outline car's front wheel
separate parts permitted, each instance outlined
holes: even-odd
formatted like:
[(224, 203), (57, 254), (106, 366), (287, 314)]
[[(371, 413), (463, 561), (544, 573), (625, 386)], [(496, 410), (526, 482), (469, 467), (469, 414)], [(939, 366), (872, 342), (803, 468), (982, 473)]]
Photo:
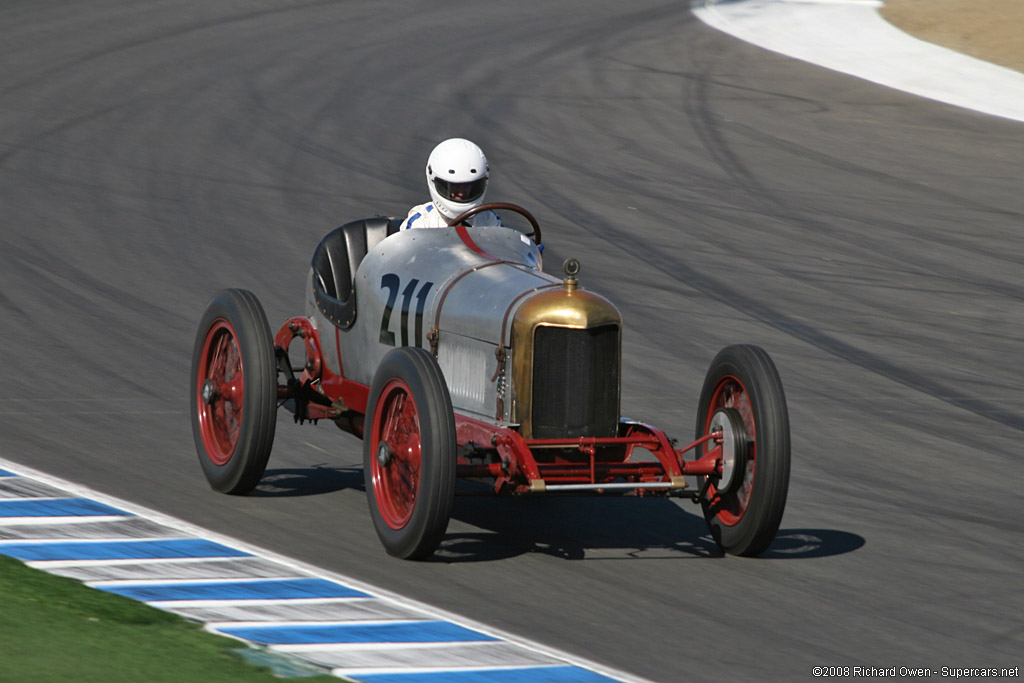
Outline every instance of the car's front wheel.
[(370, 511), (378, 535), (388, 554), (407, 559), (421, 559), (433, 553), (443, 539), (450, 517), (454, 498), (457, 446), (453, 410), (446, 383), (435, 359), (423, 349), (412, 347), (399, 347), (384, 357), (373, 378), (367, 408), (364, 439), (364, 475)]
[[(738, 345), (724, 348), (714, 359), (708, 371), (699, 402), (696, 430), (697, 439), (716, 431), (723, 432), (723, 472), (711, 478), (701, 502), (708, 527), (716, 543), (727, 553), (748, 556), (760, 554), (772, 543), (779, 527), (787, 498), (790, 462), (790, 437), (787, 407), (781, 381), (775, 366), (766, 352), (758, 346)], [(706, 477), (698, 477), (698, 485), (704, 486)], [(698, 457), (711, 445), (699, 448)]]

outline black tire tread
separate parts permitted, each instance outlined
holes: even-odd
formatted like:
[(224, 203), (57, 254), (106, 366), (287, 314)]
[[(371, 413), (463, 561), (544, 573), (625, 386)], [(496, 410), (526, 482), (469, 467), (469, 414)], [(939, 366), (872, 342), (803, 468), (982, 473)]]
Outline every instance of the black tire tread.
[(788, 412), (783, 386), (777, 370), (769, 355), (762, 348), (752, 345), (734, 345), (722, 349), (711, 363), (701, 394), (696, 426), (697, 436), (702, 437), (708, 415), (708, 402), (720, 378), (727, 373), (738, 377), (746, 388), (753, 405), (758, 447), (758, 456), (754, 490), (743, 518), (732, 527), (724, 526), (711, 514), (706, 499), (702, 504), (709, 530), (718, 545), (727, 553), (742, 556), (758, 556), (771, 545), (779, 528), (787, 499), (790, 467), (790, 438)]
[[(271, 332), (262, 306), (254, 293), (241, 289), (226, 289), (215, 293), (207, 307), (198, 330), (193, 353), (190, 401), (194, 439), (202, 468), (212, 489), (228, 494), (241, 495), (248, 493), (258, 484), (264, 473), (271, 452), (276, 426), (276, 363)], [(196, 388), (198, 363), (206, 333), (214, 321), (222, 317), (228, 319), (235, 329), (245, 375), (245, 393), (243, 397), (243, 419), (235, 456), (223, 465), (217, 465), (207, 456), (198, 427)]]
[(456, 463), (455, 450), (457, 443), (452, 405), (446, 382), (435, 359), (425, 350), (415, 347), (400, 347), (386, 354), (377, 370), (371, 386), (365, 424), (372, 429), (374, 411), (383, 385), (392, 377), (401, 377), (409, 387), (420, 418), (423, 460), (419, 490), (412, 517), (402, 530), (391, 529), (383, 520), (378, 510), (372, 482), (372, 434), (364, 434), (364, 476), (371, 515), (380, 540), (389, 554), (405, 559), (418, 560), (431, 555), (438, 547), (446, 532), (454, 501)]

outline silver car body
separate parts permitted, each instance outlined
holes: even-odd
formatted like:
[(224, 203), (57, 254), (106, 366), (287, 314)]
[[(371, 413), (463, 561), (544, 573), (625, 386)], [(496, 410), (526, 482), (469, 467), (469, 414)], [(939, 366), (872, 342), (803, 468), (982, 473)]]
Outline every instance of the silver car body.
[[(357, 268), (353, 282), (356, 309), (354, 321), (347, 327), (334, 325), (317, 306), (311, 276), (307, 285), (307, 314), (320, 336), (324, 361), (329, 371), (369, 386), (379, 363), (390, 350), (401, 345), (419, 346), (433, 351), (446, 380), (455, 411), (497, 424), (522, 423), (516, 408), (516, 384), (530, 385), (529, 376), (516, 381), (515, 363), (524, 367), (532, 361), (527, 342), (520, 343), (523, 353), (513, 354), (511, 348), (517, 319), (534, 327), (547, 324), (579, 328), (601, 323), (621, 324), (621, 319), (612, 304), (594, 294), (568, 286), (563, 280), (540, 271), (541, 256), (535, 243), (520, 231), (497, 226), (469, 230), (452, 228), (408, 230), (395, 233), (369, 249)], [(618, 402), (618, 367), (615, 368), (615, 408)], [(539, 307), (529, 303), (540, 296), (548, 302)]]

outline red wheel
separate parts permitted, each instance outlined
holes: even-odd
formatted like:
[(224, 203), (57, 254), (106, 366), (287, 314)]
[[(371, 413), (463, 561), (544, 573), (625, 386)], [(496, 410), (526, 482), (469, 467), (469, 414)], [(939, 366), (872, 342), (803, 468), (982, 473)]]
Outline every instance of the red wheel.
[(718, 518), (724, 525), (733, 526), (742, 518), (749, 504), (754, 482), (757, 458), (756, 426), (750, 401), (750, 396), (740, 380), (733, 376), (727, 375), (719, 380), (708, 403), (708, 414), (705, 421), (704, 434), (710, 433), (718, 425), (714, 424), (716, 413), (728, 408), (734, 410), (742, 426), (746, 447), (741, 453), (743, 471), (731, 486), (723, 485), (724, 476), (712, 481), (708, 489), (708, 497)]
[(422, 454), (418, 413), (407, 384), (403, 380), (395, 378), (389, 381), (383, 389), (375, 407), (372, 425), (373, 451), (377, 456), (371, 459), (372, 486), (377, 496), (377, 504), (384, 522), (392, 529), (401, 530), (409, 521), (415, 506), (422, 463)]
[(419, 559), (432, 554), (443, 538), (450, 517), (454, 496), (456, 456), (456, 441), (453, 412), (447, 386), (434, 358), (421, 348), (401, 347), (387, 353), (376, 372), (371, 386), (366, 423), (369, 427), (364, 437), (364, 474), (370, 510), (378, 536), (389, 554), (408, 559)]
[(200, 366), (197, 370), (197, 386), (201, 400), (198, 404), (199, 431), (208, 457), (217, 465), (223, 465), (229, 461), (235, 450), (239, 435), (243, 408), (244, 378), (236, 333), (229, 321), (222, 318), (215, 321), (204, 337), (199, 359)]
[[(715, 431), (723, 431), (723, 472), (713, 477), (701, 502), (708, 526), (715, 541), (725, 552), (738, 555), (756, 555), (764, 551), (773, 541), (781, 521), (788, 490), (790, 451), (789, 423), (784, 394), (777, 371), (769, 356), (759, 346), (729, 346), (716, 356), (707, 374), (699, 405), (696, 430), (698, 438)], [(714, 445), (709, 443), (697, 453), (698, 458)], [(701, 476), (698, 486), (705, 484)]]
[(272, 340), (263, 310), (255, 296), (243, 290), (223, 290), (212, 299), (202, 319), (194, 346), (190, 403), (194, 438), (201, 465), (212, 488), (227, 493), (247, 493), (257, 484), (265, 469), (274, 435), (276, 411), (276, 370)]

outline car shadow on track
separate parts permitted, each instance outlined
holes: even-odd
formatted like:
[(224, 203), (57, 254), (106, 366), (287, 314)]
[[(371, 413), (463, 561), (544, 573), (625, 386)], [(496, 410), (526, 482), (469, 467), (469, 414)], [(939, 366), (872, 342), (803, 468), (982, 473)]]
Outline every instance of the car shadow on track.
[(490, 561), (527, 553), (541, 553), (568, 560), (681, 559), (720, 557), (720, 552), (709, 536), (703, 517), (687, 513), (674, 502), (664, 499), (624, 497), (610, 498), (568, 497), (532, 498), (498, 498), (483, 496), (458, 496), (455, 502), (452, 518), (485, 530), (479, 533), (460, 533), (451, 528), (433, 560), (445, 562)]
[(362, 467), (334, 467), (322, 464), (304, 468), (289, 468), (267, 469), (257, 488), (247, 495), (254, 497), (295, 497), (325, 494), (345, 489), (365, 490)]
[(758, 557), (762, 559), (803, 559), (829, 557), (848, 553), (860, 549), (867, 541), (857, 534), (836, 530), (810, 529), (780, 529), (772, 545)]
[[(541, 553), (568, 560), (619, 560), (724, 558), (723, 554), (711, 538), (699, 507), (695, 506), (693, 514), (672, 500), (649, 498), (499, 498), (475, 496), (458, 496), (455, 502), (452, 519), (480, 528), (481, 532), (460, 532), (450, 526), (444, 541), (429, 562), (479, 562), (499, 560), (528, 553)], [(835, 530), (809, 529), (780, 529), (772, 545), (758, 559), (807, 559), (845, 554), (864, 546), (865, 540), (856, 534)]]
[[(489, 487), (472, 482), (459, 481), (452, 519), (481, 530), (461, 533), (451, 526), (436, 554), (426, 561), (453, 563), (494, 561), (531, 553), (541, 553), (568, 560), (615, 560), (724, 558), (723, 554), (712, 540), (698, 506), (662, 498), (610, 497), (501, 497), (489, 495)], [(362, 467), (336, 467), (320, 464), (308, 467), (268, 469), (257, 488), (248, 495), (254, 497), (291, 497), (319, 495), (347, 489), (365, 491)], [(758, 559), (805, 559), (835, 556), (855, 551), (866, 543), (864, 537), (840, 530), (804, 529), (780, 529), (773, 544)]]

